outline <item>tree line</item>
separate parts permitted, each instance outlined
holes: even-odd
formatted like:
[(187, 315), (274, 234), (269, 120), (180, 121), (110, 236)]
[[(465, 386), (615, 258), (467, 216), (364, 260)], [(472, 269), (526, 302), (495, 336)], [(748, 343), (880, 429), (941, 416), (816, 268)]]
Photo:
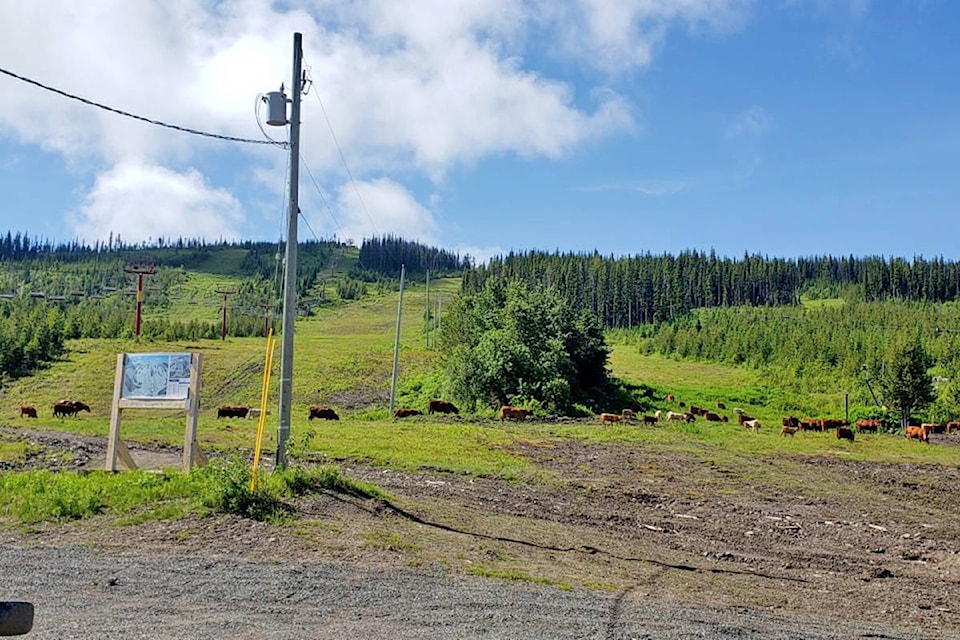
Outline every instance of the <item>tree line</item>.
[(696, 308), (798, 305), (803, 295), (821, 298), (837, 297), (868, 302), (893, 300), (931, 303), (956, 300), (960, 294), (960, 263), (943, 259), (866, 257), (861, 258), (825, 256), (789, 259), (747, 254), (738, 259), (693, 250), (678, 254), (642, 255), (618, 257), (579, 253), (515, 252), (494, 258), (487, 264), (468, 269), (463, 274), (463, 293), (479, 293), (488, 279), (520, 280), (531, 286), (544, 284), (557, 287), (573, 308), (594, 313), (607, 329), (666, 322), (680, 318)]
[(469, 256), (464, 256), (445, 250), (402, 239), (392, 235), (381, 236), (364, 240), (360, 248), (359, 263), (362, 268), (392, 278), (398, 278), (402, 264), (409, 275), (423, 275), (428, 271), (436, 275), (458, 274), (470, 267), (472, 263)]

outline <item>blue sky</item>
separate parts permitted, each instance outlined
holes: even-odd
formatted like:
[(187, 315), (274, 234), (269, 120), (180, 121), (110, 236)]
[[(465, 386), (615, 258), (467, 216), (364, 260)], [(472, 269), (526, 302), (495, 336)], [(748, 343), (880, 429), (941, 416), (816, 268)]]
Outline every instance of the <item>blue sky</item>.
[[(960, 42), (960, 4), (951, 0), (533, 0), (207, 1), (47, 0), (41, 3), (0, 0), (0, 68), (112, 107), (183, 127), (259, 140), (257, 96), (290, 83), (293, 32), (301, 32), (312, 86), (303, 98), (300, 237), (353, 239), (389, 233), (483, 258), (510, 250), (598, 251), (608, 255), (704, 250), (735, 257), (747, 252), (786, 257), (832, 254), (960, 257), (955, 232), (960, 212)], [(223, 142), (149, 125), (62, 97), (0, 73), (0, 228), (55, 241), (105, 241), (112, 232), (129, 242), (181, 236), (275, 241), (284, 234), (287, 153), (277, 147)], [(267, 134), (286, 140), (287, 129), (267, 127)]]

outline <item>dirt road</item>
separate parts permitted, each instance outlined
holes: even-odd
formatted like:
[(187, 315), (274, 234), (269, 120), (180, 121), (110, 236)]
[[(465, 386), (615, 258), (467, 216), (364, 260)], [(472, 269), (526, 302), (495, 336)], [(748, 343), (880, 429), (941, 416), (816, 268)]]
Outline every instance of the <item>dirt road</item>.
[[(667, 457), (627, 446), (566, 443), (520, 445), (517, 451), (564, 481), (518, 482), (434, 472), (407, 473), (343, 461), (345, 474), (374, 483), (392, 495), (389, 502), (324, 493), (297, 501), (298, 524), (280, 528), (223, 515), (118, 527), (107, 517), (0, 534), (0, 599), (33, 599), (39, 608), (35, 637), (180, 638), (273, 637), (745, 638), (960, 637), (960, 493), (948, 489), (958, 481), (957, 469), (910, 465), (877, 465), (818, 458), (757, 461), (755, 469), (700, 462), (677, 452)], [(80, 446), (67, 435), (17, 432), (49, 450)], [(169, 456), (175, 462), (177, 451), (152, 448), (133, 455)], [(95, 466), (98, 442), (81, 440)]]

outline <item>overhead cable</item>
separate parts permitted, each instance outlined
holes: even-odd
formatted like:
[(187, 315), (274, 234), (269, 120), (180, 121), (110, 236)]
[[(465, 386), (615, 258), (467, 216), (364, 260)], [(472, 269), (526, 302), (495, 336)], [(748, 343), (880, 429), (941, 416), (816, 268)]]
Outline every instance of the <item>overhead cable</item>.
[(186, 127), (179, 126), (148, 118), (110, 107), (43, 84), (30, 78), (24, 77), (0, 67), (0, 72), (11, 77), (46, 90), (116, 114), (159, 126), (201, 136), (233, 142), (252, 144), (262, 144), (286, 148), (288, 143), (274, 140), (262, 140), (242, 138), (206, 132)]

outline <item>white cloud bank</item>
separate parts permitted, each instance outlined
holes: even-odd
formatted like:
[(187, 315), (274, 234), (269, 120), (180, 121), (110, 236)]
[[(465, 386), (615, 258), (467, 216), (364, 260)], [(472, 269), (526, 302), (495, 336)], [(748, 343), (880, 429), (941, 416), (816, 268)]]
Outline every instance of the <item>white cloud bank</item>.
[[(40, 3), (0, 0), (0, 58), (3, 68), (111, 106), (162, 121), (238, 137), (260, 138), (254, 117), (256, 95), (289, 84), (292, 32), (304, 33), (304, 59), (315, 85), (303, 104), (302, 152), (321, 184), (344, 184), (348, 179), (340, 155), (342, 150), (367, 204), (365, 213), (343, 189), (333, 204), (344, 228), (323, 222), (324, 231), (358, 238), (388, 231), (434, 243), (443, 235), (429, 205), (418, 203), (405, 179), (441, 181), (454, 169), (500, 154), (556, 159), (571, 153), (586, 141), (634, 129), (633, 107), (598, 77), (595, 86), (580, 89), (546, 69), (525, 67), (525, 54), (547, 49), (610, 73), (648, 64), (671, 25), (723, 31), (742, 21), (747, 0), (673, 0), (669, 2), (584, 0), (557, 3), (546, 0), (422, 0), (407, 4), (392, 0), (307, 0), (279, 5), (255, 0), (151, 0), (47, 1)], [(93, 186), (69, 221), (78, 237), (104, 240), (111, 231), (132, 242), (163, 236), (231, 237), (247, 225), (248, 210), (223, 188), (210, 184), (211, 162), (229, 162), (232, 178), (244, 177), (280, 194), (285, 160), (281, 151), (260, 146), (230, 144), (150, 126), (1, 76), (4, 109), (0, 110), (0, 134), (62, 154), (69, 167)], [(136, 207), (150, 215), (130, 216)]]

